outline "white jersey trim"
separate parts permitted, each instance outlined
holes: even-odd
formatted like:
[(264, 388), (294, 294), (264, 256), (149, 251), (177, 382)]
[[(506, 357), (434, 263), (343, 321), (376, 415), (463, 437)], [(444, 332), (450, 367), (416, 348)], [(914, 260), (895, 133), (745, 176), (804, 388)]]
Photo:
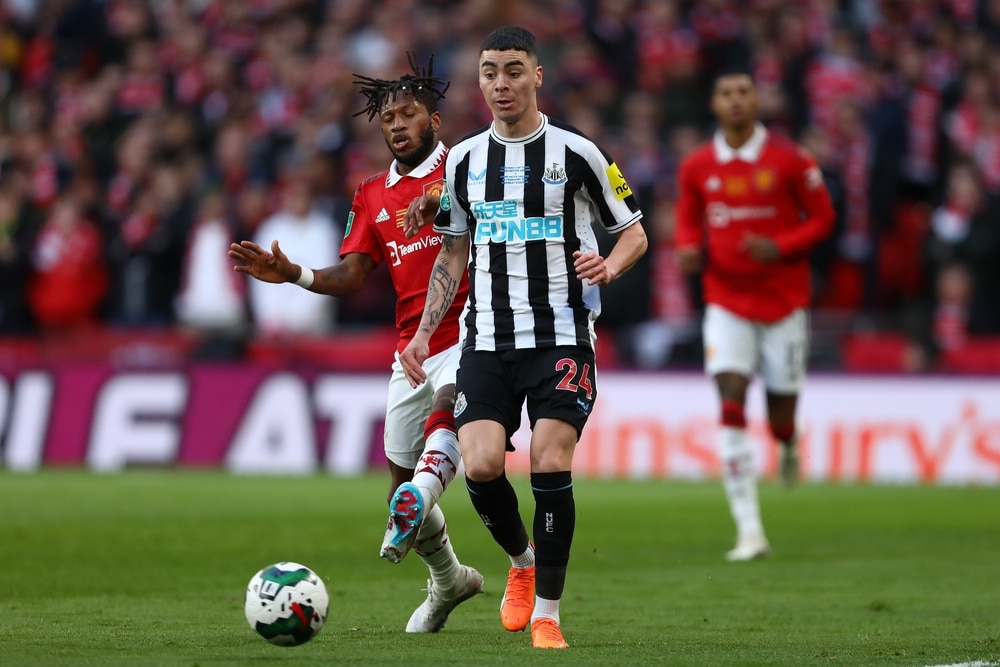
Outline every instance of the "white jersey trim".
[(525, 144), (530, 142), (545, 132), (548, 125), (548, 117), (539, 111), (540, 122), (537, 128), (529, 134), (522, 137), (511, 138), (502, 136), (496, 131), (496, 121), (492, 122), (489, 127), (489, 132), (492, 138), (502, 144), (515, 146), (513, 145)]
[(769, 133), (762, 123), (756, 123), (754, 131), (748, 140), (741, 146), (735, 149), (727, 144), (723, 131), (717, 130), (713, 137), (713, 146), (716, 159), (718, 163), (725, 164), (737, 159), (750, 163), (754, 163), (758, 161)]

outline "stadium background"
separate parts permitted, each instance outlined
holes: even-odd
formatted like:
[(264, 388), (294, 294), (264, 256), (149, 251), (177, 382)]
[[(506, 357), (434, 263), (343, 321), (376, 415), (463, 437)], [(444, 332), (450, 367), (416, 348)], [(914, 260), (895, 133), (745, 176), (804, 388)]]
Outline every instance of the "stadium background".
[[(481, 37), (496, 23), (521, 23), (539, 35), (545, 76), (541, 108), (581, 128), (616, 156), (644, 210), (651, 249), (638, 268), (607, 289), (600, 329), (602, 403), (580, 457), (583, 471), (593, 475), (708, 477), (718, 465), (710, 444), (716, 406), (700, 368), (698, 285), (679, 274), (671, 247), (673, 176), (680, 157), (712, 130), (705, 103), (711, 73), (730, 62), (747, 62), (758, 77), (764, 120), (815, 152), (837, 203), (838, 231), (815, 253), (812, 372), (804, 394), (808, 478), (820, 480), (998, 483), (1000, 467), (1000, 3), (989, 1), (662, 1), (610, 0), (379, 2), (300, 0), (7, 0), (0, 3), (0, 439), (3, 465), (15, 471), (70, 464), (111, 471), (134, 464), (223, 466), (236, 471), (353, 474), (381, 463), (379, 436), (382, 389), (394, 340), (392, 290), (384, 270), (352, 301), (312, 298), (284, 309), (304, 292), (294, 287), (246, 284), (233, 274), (225, 250), (230, 241), (250, 237), (269, 245), (274, 228), (293, 260), (320, 267), (337, 254), (314, 239), (340, 235), (355, 184), (388, 163), (383, 139), (363, 114), (351, 73), (394, 78), (407, 70), (406, 50), (434, 57), (435, 73), (452, 82), (442, 106), (446, 144), (487, 121), (473, 67)], [(773, 471), (773, 457), (756, 402), (750, 408), (762, 472)], [(313, 213), (304, 217), (291, 209), (305, 199)]]

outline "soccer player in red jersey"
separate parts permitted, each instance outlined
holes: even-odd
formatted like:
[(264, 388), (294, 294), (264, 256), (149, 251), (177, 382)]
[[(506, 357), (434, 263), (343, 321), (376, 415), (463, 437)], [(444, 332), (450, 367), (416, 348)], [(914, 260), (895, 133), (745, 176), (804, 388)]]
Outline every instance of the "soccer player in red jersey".
[(791, 141), (768, 131), (756, 118), (757, 99), (754, 80), (747, 70), (726, 70), (715, 79), (710, 105), (719, 127), (714, 136), (685, 158), (678, 172), (679, 192), (676, 207), (676, 237), (679, 261), (686, 272), (701, 272), (706, 307), (703, 325), (706, 373), (715, 379), (721, 403), (721, 426), (718, 437), (724, 485), (738, 534), (736, 546), (726, 556), (732, 562), (767, 556), (771, 549), (763, 529), (745, 417), (746, 392), (753, 375), (759, 372), (765, 385), (770, 432), (781, 445), (781, 478), (790, 486), (798, 477), (796, 405), (806, 368), (809, 323), (807, 313), (811, 296), (809, 250), (833, 231), (835, 213), (819, 168), (811, 156)]
[(433, 58), (423, 70), (410, 58), (415, 73), (392, 81), (359, 77), (356, 82), (369, 102), (362, 112), (379, 119), (386, 144), (395, 158), (389, 168), (364, 180), (357, 188), (346, 225), (339, 264), (314, 271), (291, 262), (274, 240), (270, 252), (249, 241), (233, 244), (228, 255), (239, 262), (234, 269), (269, 283), (293, 282), (313, 292), (343, 298), (356, 295), (379, 262), (387, 262), (397, 298), (396, 323), (400, 336), (388, 389), (384, 444), (391, 474), (390, 517), (379, 556), (398, 564), (412, 547), (429, 568), (431, 577), (426, 601), (413, 612), (405, 631), (419, 633), (438, 632), (456, 605), (482, 591), (483, 576), (473, 568), (460, 564), (453, 550), (438, 499), (456, 474), (460, 459), (454, 416), (455, 379), (459, 358), (459, 318), (469, 287), (464, 276), (456, 299), (430, 342), (431, 357), (427, 359), (434, 378), (424, 387), (411, 388), (397, 357), (413, 337), (422, 316), (428, 282), (442, 238), (428, 225), (410, 239), (404, 234), (403, 220), (411, 201), (420, 200), (430, 213), (443, 187), (445, 157), (449, 151), (436, 137), (442, 120), (436, 106), (448, 85), (432, 75)]

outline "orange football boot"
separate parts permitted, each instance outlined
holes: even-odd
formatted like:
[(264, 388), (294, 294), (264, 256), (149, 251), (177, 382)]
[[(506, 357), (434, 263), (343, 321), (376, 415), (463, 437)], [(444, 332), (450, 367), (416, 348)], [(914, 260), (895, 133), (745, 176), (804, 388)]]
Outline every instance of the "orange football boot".
[(569, 647), (562, 634), (559, 625), (554, 619), (546, 618), (539, 618), (531, 623), (531, 630), (532, 644), (533, 648), (548, 649), (564, 649)]
[(513, 632), (523, 631), (529, 623), (534, 608), (535, 594), (535, 566), (525, 569), (511, 567), (508, 574), (508, 578), (501, 604), (501, 619), (504, 629)]

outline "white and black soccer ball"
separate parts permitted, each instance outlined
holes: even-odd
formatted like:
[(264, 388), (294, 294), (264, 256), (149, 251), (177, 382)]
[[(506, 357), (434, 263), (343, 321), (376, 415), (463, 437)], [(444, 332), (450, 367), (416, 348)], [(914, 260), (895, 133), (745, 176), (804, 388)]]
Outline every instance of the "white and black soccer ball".
[(245, 615), (250, 627), (268, 642), (281, 646), (296, 646), (307, 642), (317, 635), (323, 627), (327, 618), (329, 606), (329, 595), (321, 578), (310, 568), (296, 562), (279, 562), (263, 568), (252, 577), (247, 587), (245, 599)]

